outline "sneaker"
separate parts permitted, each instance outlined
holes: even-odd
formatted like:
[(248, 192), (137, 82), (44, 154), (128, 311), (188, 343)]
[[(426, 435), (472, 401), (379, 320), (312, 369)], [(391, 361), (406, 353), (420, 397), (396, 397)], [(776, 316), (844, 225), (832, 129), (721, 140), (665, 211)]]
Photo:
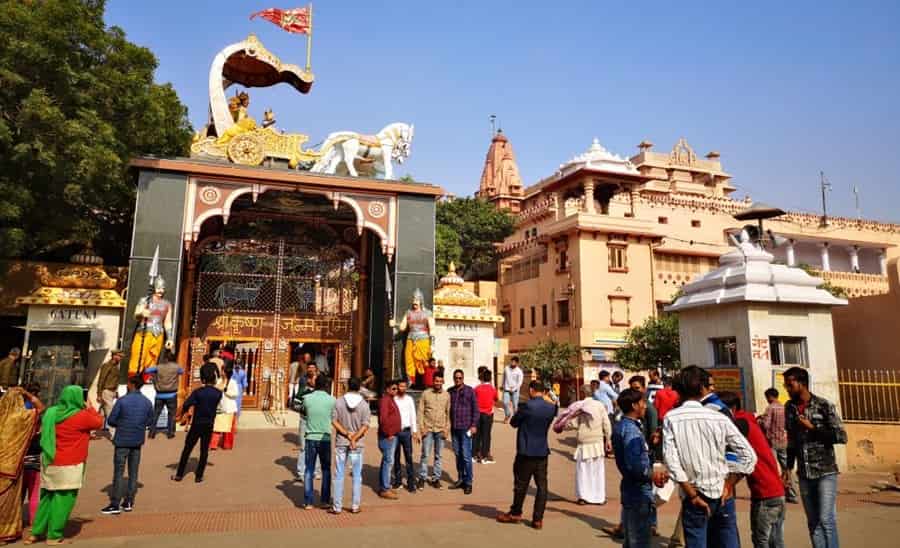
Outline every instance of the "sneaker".
[(494, 464), (497, 462), (492, 458), (494, 457), (488, 456), (490, 457), (483, 458), (481, 462), (483, 464)]
[(463, 491), (465, 495), (471, 495), (472, 493), (472, 486), (470, 485), (466, 485), (463, 487)]
[(129, 512), (133, 511), (134, 506), (132, 501), (130, 501), (126, 500), (122, 505), (122, 510), (125, 512)]
[(407, 491), (412, 494), (414, 494), (417, 492), (417, 488), (415, 486), (411, 486), (407, 488)]
[(394, 491), (390, 490), (384, 490), (380, 492), (379, 493), (379, 497), (386, 499), (393, 500), (399, 499), (398, 498), (398, 496)]
[(426, 481), (422, 478), (419, 478), (417, 481), (416, 486), (418, 490), (424, 490), (425, 482)]
[(464, 484), (460, 481), (456, 481), (458, 482), (452, 483), (449, 487), (448, 485), (448, 489), (454, 490), (456, 489), (460, 489), (464, 488)]
[(440, 480), (436, 479), (429, 482), (429, 483), (433, 488), (438, 489), (438, 490), (442, 488)]
[(115, 504), (110, 504), (99, 511), (105, 515), (117, 515), (121, 513), (121, 510), (119, 506)]

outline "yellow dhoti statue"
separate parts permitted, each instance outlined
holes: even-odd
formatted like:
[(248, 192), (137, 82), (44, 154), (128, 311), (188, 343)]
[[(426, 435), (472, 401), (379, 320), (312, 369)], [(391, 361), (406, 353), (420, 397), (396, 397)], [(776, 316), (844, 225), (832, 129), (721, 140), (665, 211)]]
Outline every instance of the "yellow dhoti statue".
[(174, 340), (170, 310), (172, 305), (163, 298), (165, 290), (165, 282), (161, 276), (157, 276), (154, 282), (154, 292), (150, 298), (144, 297), (139, 301), (135, 311), (135, 319), (139, 322), (130, 349), (128, 374), (131, 376), (157, 364), (164, 345), (168, 348), (172, 347)]
[(430, 336), (416, 340), (408, 337), (405, 344), (404, 358), (406, 374), (410, 378), (414, 378), (416, 374), (423, 374), (428, 361), (431, 356), (431, 347)]
[(423, 307), (423, 296), (421, 291), (417, 289), (414, 293), (410, 308), (405, 314), (399, 326), (399, 332), (407, 331), (408, 333), (405, 343), (404, 354), (404, 371), (407, 378), (414, 381), (417, 374), (423, 374), (428, 361), (432, 357), (431, 348), (431, 337), (434, 327), (434, 320), (430, 311)]
[(147, 331), (142, 331), (138, 330), (135, 335), (131, 345), (128, 372), (129, 376), (133, 375), (148, 368), (153, 367), (157, 364), (164, 342), (164, 337), (162, 333), (157, 335)]

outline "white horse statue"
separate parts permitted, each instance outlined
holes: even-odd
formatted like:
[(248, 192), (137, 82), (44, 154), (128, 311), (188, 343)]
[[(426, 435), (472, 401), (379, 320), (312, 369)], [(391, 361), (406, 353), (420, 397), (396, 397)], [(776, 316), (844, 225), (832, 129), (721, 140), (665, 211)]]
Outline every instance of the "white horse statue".
[(354, 177), (358, 176), (354, 161), (372, 162), (376, 178), (385, 179), (394, 179), (392, 162), (396, 161), (401, 165), (409, 155), (415, 127), (404, 123), (392, 123), (373, 136), (365, 135), (350, 131), (331, 132), (318, 152), (322, 155), (310, 171), (316, 173), (335, 174), (343, 163), (348, 174)]

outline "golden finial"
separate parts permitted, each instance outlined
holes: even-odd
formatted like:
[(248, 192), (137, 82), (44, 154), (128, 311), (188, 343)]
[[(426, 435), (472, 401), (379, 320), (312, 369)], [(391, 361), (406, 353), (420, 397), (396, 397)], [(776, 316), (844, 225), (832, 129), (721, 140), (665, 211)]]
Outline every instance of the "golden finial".
[(456, 269), (455, 262), (451, 261), (448, 266), (448, 275), (456, 275)]

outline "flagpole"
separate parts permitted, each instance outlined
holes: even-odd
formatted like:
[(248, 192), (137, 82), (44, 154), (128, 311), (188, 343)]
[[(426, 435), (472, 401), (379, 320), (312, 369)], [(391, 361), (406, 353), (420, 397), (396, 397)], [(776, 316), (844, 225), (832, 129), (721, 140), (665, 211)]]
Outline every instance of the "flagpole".
[(309, 21), (307, 36), (306, 68), (306, 72), (310, 72), (311, 68), (311, 46), (312, 28), (313, 20), (312, 7), (312, 3), (310, 3), (308, 9), (309, 13), (308, 17)]

